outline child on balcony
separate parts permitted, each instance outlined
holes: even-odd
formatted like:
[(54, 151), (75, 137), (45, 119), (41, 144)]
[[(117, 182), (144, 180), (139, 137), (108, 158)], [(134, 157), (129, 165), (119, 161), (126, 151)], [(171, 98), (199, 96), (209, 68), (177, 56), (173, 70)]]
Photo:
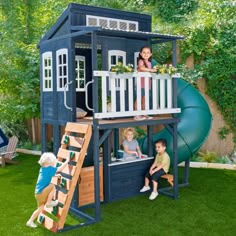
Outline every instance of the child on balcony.
[[(152, 67), (152, 51), (150, 47), (146, 46), (145, 46), (141, 48), (140, 51), (138, 59), (138, 69), (137, 67), (138, 72), (149, 72), (153, 73), (157, 71), (158, 70), (154, 67)], [(141, 80), (141, 109), (144, 110), (145, 110), (145, 78), (142, 77)], [(134, 119), (137, 120), (152, 119), (152, 117), (150, 117), (146, 115), (147, 116), (135, 116)], [(134, 109), (137, 110), (137, 99), (135, 102)], [(151, 87), (151, 80), (149, 80), (149, 90)]]
[(170, 158), (166, 151), (166, 149), (167, 143), (165, 139), (160, 139), (156, 141), (155, 145), (157, 153), (157, 154), (153, 163), (148, 172), (145, 176), (145, 184), (141, 190), (139, 191), (141, 192), (145, 192), (150, 190), (150, 187), (149, 184), (151, 180), (153, 185), (153, 190), (149, 198), (150, 200), (154, 200), (158, 195), (157, 189), (158, 187), (158, 181), (161, 176), (168, 173), (170, 165)]
[(34, 222), (34, 221), (39, 215), (43, 210), (46, 203), (46, 207), (52, 207), (57, 205), (59, 201), (55, 200), (52, 200), (55, 192), (55, 187), (51, 182), (52, 177), (57, 173), (62, 171), (66, 166), (68, 163), (70, 159), (69, 155), (66, 160), (61, 166), (57, 168), (56, 165), (56, 160), (57, 162), (56, 156), (52, 153), (48, 153), (46, 152), (41, 156), (39, 161), (38, 162), (41, 166), (39, 173), (38, 179), (36, 185), (35, 192), (35, 196), (37, 203), (38, 208), (35, 210), (26, 224), (27, 226), (32, 228), (36, 228), (37, 226)]
[(124, 158), (131, 157), (141, 157), (142, 153), (141, 153), (139, 145), (136, 139), (134, 139), (134, 136), (135, 132), (134, 128), (129, 127), (124, 130), (124, 142), (123, 140), (124, 156), (123, 156)]

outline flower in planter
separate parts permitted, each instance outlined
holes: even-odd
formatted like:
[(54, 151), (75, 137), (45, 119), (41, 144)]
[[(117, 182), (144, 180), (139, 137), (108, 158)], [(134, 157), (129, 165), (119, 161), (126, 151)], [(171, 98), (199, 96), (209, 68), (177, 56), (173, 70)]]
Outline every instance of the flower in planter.
[(177, 72), (177, 68), (176, 68), (171, 64), (165, 64), (161, 65), (157, 65), (153, 67), (157, 69), (157, 72), (155, 73), (160, 74), (169, 74), (171, 75), (176, 73)]
[(111, 67), (110, 71), (112, 72), (116, 72), (117, 74), (122, 73), (128, 72), (132, 72), (134, 71), (133, 66), (132, 64), (127, 64), (125, 67), (122, 62), (118, 62), (118, 64), (114, 66)]

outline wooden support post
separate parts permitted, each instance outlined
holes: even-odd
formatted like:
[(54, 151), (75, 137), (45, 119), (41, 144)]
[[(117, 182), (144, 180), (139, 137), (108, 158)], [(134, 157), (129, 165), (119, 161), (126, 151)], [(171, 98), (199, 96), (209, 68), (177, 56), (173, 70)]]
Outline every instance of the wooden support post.
[(153, 150), (152, 135), (152, 126), (148, 125), (150, 126), (147, 126), (148, 136), (148, 155), (149, 157), (153, 156)]
[[(100, 194), (99, 177), (99, 148), (95, 148), (93, 149), (94, 155), (93, 153), (94, 161), (94, 180), (95, 198), (95, 217), (97, 221), (100, 221)], [(94, 125), (93, 134), (93, 143), (94, 147), (98, 147), (99, 141), (99, 127), (96, 125)]]
[(41, 124), (41, 133), (42, 147), (42, 152), (46, 152), (47, 150), (47, 146), (46, 141), (47, 143), (46, 132), (46, 123), (45, 125), (42, 121)]
[(187, 159), (185, 162), (184, 171), (184, 175), (183, 184), (189, 184), (189, 171), (190, 163), (190, 159)]
[(178, 151), (177, 140), (178, 136), (177, 129), (177, 123), (174, 123), (173, 126), (173, 136), (172, 134), (173, 140), (173, 159), (174, 159), (173, 163), (174, 177), (174, 199), (177, 199), (178, 197), (178, 193), (179, 195), (178, 190)]
[(58, 124), (53, 124), (53, 135), (54, 139), (53, 142), (54, 140), (53, 145), (53, 151), (55, 154), (58, 150), (60, 145), (60, 137), (59, 139), (60, 135), (60, 128)]
[(116, 155), (116, 154), (119, 148), (119, 128), (118, 130), (117, 128), (113, 130), (114, 134), (114, 145), (113, 143), (114, 147), (113, 150), (114, 152), (115, 157)]
[(175, 68), (177, 65), (177, 43), (175, 39), (173, 42), (172, 40), (172, 63)]
[(109, 202), (111, 200), (111, 196), (110, 189), (111, 191), (110, 180), (111, 176), (110, 175), (110, 170), (109, 165), (111, 162), (111, 147), (110, 136), (108, 136), (104, 142), (103, 149), (103, 160), (104, 178), (104, 200), (105, 202)]

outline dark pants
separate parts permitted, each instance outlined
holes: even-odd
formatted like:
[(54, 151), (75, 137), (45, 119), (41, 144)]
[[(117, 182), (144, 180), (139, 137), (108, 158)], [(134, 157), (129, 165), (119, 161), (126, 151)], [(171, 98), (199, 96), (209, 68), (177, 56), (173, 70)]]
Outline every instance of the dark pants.
[(166, 174), (163, 168), (159, 170), (158, 171), (151, 175), (150, 175), (149, 171), (145, 176), (146, 177), (151, 181), (154, 180), (152, 181), (158, 182), (158, 180), (161, 176)]

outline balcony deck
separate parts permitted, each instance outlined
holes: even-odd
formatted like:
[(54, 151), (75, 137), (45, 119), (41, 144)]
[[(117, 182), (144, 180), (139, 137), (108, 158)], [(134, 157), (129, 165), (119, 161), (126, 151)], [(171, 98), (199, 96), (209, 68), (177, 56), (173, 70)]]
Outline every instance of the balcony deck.
[[(113, 118), (122, 118), (127, 119), (126, 117), (132, 117), (139, 115), (160, 115), (181, 113), (181, 109), (177, 107), (176, 79), (180, 76), (178, 75), (172, 76), (168, 74), (158, 74), (146, 72), (138, 72), (117, 74), (113, 72), (105, 71), (94, 71), (94, 80), (90, 83), (93, 83), (93, 89), (97, 91), (99, 82), (101, 88), (98, 92), (98, 97), (102, 103), (99, 109), (98, 106), (98, 101), (95, 99), (96, 109), (89, 109), (94, 111), (94, 116), (96, 119)], [(145, 107), (142, 107), (142, 96), (144, 97), (145, 103)]]
[[(164, 114), (166, 115), (158, 115), (152, 116), (152, 119), (148, 119), (140, 121), (136, 121), (133, 117), (120, 118), (108, 119), (98, 119), (97, 121), (97, 125), (98, 125), (100, 129), (112, 128), (116, 128), (134, 126), (150, 125), (163, 124), (169, 124), (179, 122), (179, 118), (173, 117), (173, 116), (169, 114)], [(81, 119), (77, 119), (76, 122), (81, 123), (90, 124), (92, 125), (94, 121), (93, 117), (85, 117)]]

